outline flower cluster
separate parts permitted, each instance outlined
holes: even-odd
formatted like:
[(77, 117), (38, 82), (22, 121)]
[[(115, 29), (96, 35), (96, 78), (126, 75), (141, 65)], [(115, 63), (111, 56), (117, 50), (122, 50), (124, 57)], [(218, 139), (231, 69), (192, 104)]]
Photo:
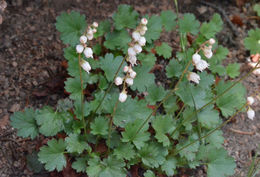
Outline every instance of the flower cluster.
[(254, 102), (254, 98), (252, 97), (248, 97), (247, 100), (248, 107), (247, 114), (248, 118), (252, 120), (253, 120), (255, 116), (255, 111), (249, 106), (252, 105)]
[[(212, 47), (212, 46), (215, 42), (216, 41), (212, 38), (211, 38), (203, 44), (202, 45), (198, 51), (197, 50), (195, 54), (193, 54), (192, 58), (192, 62), (196, 69), (197, 70), (201, 72), (202, 72), (209, 67), (209, 65), (205, 60), (201, 59), (201, 56), (197, 53), (201, 50), (202, 50), (205, 57), (209, 59), (213, 56)], [(200, 78), (200, 77), (197, 73), (193, 72), (190, 72), (187, 77), (188, 77), (188, 81), (189, 80), (198, 84), (199, 84)], [(206, 45), (207, 44), (209, 45)]]
[(132, 34), (132, 42), (129, 44), (127, 60), (129, 63), (129, 65), (124, 67), (123, 71), (124, 69), (125, 76), (124, 78), (118, 77), (115, 80), (115, 84), (118, 86), (123, 84), (123, 89), (119, 96), (119, 101), (121, 102), (125, 102), (127, 98), (126, 83), (128, 87), (129, 86), (133, 85), (134, 79), (136, 77), (136, 73), (133, 69), (133, 65), (137, 65), (137, 59), (136, 55), (142, 52), (142, 47), (145, 46), (146, 42), (146, 40), (144, 36), (147, 30), (147, 26), (146, 26), (148, 22), (146, 18), (142, 18), (141, 21), (141, 22), (134, 32)]
[[(82, 35), (79, 40), (80, 42), (81, 43), (76, 46), (76, 50), (78, 54), (84, 53), (85, 57), (88, 58), (93, 58), (93, 52), (92, 48), (88, 47), (87, 48), (87, 43), (88, 39), (89, 41), (93, 39), (94, 37), (94, 33), (98, 32), (97, 31), (98, 23), (96, 22), (94, 22), (88, 29), (86, 33), (87, 34)], [(90, 62), (84, 61), (86, 60), (81, 59), (80, 64), (83, 69), (87, 72), (89, 73), (90, 69), (91, 71), (91, 67), (89, 63)]]

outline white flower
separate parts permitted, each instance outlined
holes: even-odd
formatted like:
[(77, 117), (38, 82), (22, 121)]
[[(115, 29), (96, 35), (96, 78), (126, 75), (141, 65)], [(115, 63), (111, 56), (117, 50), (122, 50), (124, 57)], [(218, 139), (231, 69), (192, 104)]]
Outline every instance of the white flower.
[(145, 46), (146, 42), (146, 41), (145, 37), (140, 37), (140, 40), (139, 38), (138, 42), (140, 45), (141, 46)]
[(132, 33), (132, 39), (133, 37), (134, 41), (139, 41), (140, 37), (141, 37), (139, 32), (135, 31)]
[(76, 48), (77, 53), (82, 53), (84, 49), (85, 48), (81, 45), (77, 45)]
[(135, 50), (131, 47), (129, 48), (128, 49), (128, 55), (131, 56), (135, 56), (136, 54)]
[(80, 38), (80, 42), (83, 44), (85, 44), (87, 41), (87, 37), (84, 35), (83, 34)]
[(142, 49), (142, 48), (139, 44), (135, 44), (133, 48), (134, 48), (134, 49), (137, 54), (140, 53), (141, 53)]
[(215, 43), (215, 39), (211, 38), (210, 40), (209, 38), (209, 44), (212, 45)]
[(125, 73), (129, 71), (129, 67), (128, 66), (124, 66), (123, 70)]
[(146, 18), (142, 18), (141, 21), (142, 26), (143, 25), (147, 25), (148, 21)]
[(247, 97), (247, 101), (248, 105), (252, 105), (254, 102), (254, 98), (252, 97)]
[(121, 102), (125, 102), (127, 98), (127, 96), (126, 91), (122, 91), (119, 95), (119, 101)]
[(83, 60), (81, 60), (81, 66), (88, 74), (91, 69), (91, 66), (90, 65), (87, 61)]
[(247, 110), (247, 115), (249, 119), (253, 120), (255, 116), (255, 111), (249, 107), (248, 112)]
[(132, 70), (130, 70), (130, 77), (134, 79), (136, 76), (136, 72)]
[(213, 56), (213, 52), (211, 51), (206, 53), (204, 52), (205, 57), (207, 57), (209, 59)]
[(115, 81), (115, 85), (119, 86), (120, 85), (123, 83), (123, 79), (120, 77), (116, 77)]
[(143, 26), (140, 30), (140, 34), (143, 35), (145, 35), (146, 31), (147, 31), (147, 27), (145, 26)]
[(84, 53), (87, 59), (88, 58), (93, 58), (93, 52), (91, 48), (87, 47), (86, 47), (84, 51)]
[(192, 81), (198, 84), (199, 84), (200, 78), (201, 77), (197, 74), (193, 72), (191, 72), (187, 75), (189, 76), (187, 77), (189, 81)]
[(95, 27), (92, 31), (94, 32), (92, 33), (96, 33), (97, 31), (97, 29)]
[(130, 86), (133, 85), (133, 79), (131, 78), (126, 78), (125, 82)]
[(97, 28), (98, 27), (98, 23), (97, 22), (93, 22), (93, 27)]
[(209, 65), (205, 60), (200, 60), (195, 66), (197, 70), (199, 70), (201, 72), (210, 66)]
[(192, 60), (195, 65), (199, 63), (201, 60), (201, 56), (197, 53), (196, 53), (192, 55)]
[(211, 49), (212, 49), (212, 46), (207, 46), (209, 47), (205, 46), (203, 49), (203, 54), (204, 52), (205, 57), (210, 58), (213, 56), (213, 53)]
[(129, 61), (131, 64), (133, 66), (137, 64), (136, 62), (137, 60), (136, 56), (129, 56)]
[(91, 33), (87, 33), (87, 36), (88, 40), (92, 40), (94, 38), (93, 31), (91, 29)]

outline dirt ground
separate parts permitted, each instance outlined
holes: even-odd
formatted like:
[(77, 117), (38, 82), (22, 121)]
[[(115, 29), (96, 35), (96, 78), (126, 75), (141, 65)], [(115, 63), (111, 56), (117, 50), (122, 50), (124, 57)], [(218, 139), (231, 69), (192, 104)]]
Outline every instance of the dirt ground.
[[(30, 171), (26, 166), (26, 155), (31, 154), (37, 147), (41, 139), (39, 138), (34, 141), (18, 138), (14, 130), (9, 126), (9, 117), (14, 111), (22, 110), (26, 107), (41, 107), (44, 105), (50, 105), (55, 106), (58, 99), (66, 97), (63, 91), (63, 82), (65, 77), (65, 73), (62, 67), (63, 55), (63, 45), (59, 39), (59, 35), (55, 28), (56, 17), (63, 11), (68, 11), (75, 10), (86, 15), (88, 22), (99, 21), (110, 18), (119, 4), (130, 4), (141, 14), (157, 14), (166, 9), (174, 10), (174, 0), (140, 0), (136, 1), (132, 0), (81, 0), (9, 0), (7, 8), (3, 15), (3, 22), (0, 26), (0, 177), (41, 176), (53, 176), (58, 175), (50, 174), (45, 172), (37, 174)], [(223, 19), (224, 23), (224, 29), (218, 36), (219, 43), (230, 49), (226, 63), (237, 62), (241, 64), (241, 75), (246, 74), (249, 70), (247, 59), (250, 53), (243, 48), (243, 38), (246, 36), (248, 29), (259, 27), (259, 19), (247, 18), (254, 15), (251, 3), (245, 3), (240, 7), (235, 3), (244, 1), (207, 1), (218, 7), (210, 7), (198, 1), (192, 0), (179, 1), (179, 11), (182, 13), (189, 12), (194, 13), (199, 20), (202, 21), (210, 19), (211, 15), (216, 12), (227, 17)], [(252, 157), (259, 150), (260, 140), (260, 98), (258, 98), (252, 107), (256, 112), (256, 116), (253, 121), (248, 119), (245, 113), (240, 113), (231, 124), (230, 123), (223, 128), (225, 139), (224, 145), (230, 154), (235, 158), (237, 165), (235, 177), (246, 176)], [(243, 82), (248, 91), (248, 95), (253, 94), (256, 90), (260, 90), (260, 76), (252, 75)], [(204, 176), (204, 172), (203, 168), (199, 168), (194, 172), (194, 176)], [(229, 19), (235, 18), (235, 15), (243, 24), (233, 21), (231, 27), (228, 23)], [(170, 43), (177, 37), (173, 35), (168, 38), (161, 39)], [(60, 176), (66, 176), (63, 174), (58, 174)]]

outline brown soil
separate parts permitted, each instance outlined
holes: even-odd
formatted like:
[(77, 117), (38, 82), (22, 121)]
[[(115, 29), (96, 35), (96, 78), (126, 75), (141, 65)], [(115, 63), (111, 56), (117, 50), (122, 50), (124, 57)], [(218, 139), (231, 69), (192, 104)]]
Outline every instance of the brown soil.
[[(109, 18), (117, 8), (118, 4), (131, 4), (140, 14), (157, 14), (163, 10), (170, 9), (175, 10), (174, 5), (172, 0), (141, 0), (137, 1), (117, 0), (109, 0), (105, 1), (99, 0), (57, 0), (53, 1), (45, 0), (9, 0), (7, 10), (2, 14), (4, 20), (0, 27), (0, 119), (0, 177), (7, 177), (30, 176), (50, 176), (48, 173), (35, 174), (26, 168), (26, 155), (31, 153), (37, 146), (41, 139), (31, 141), (28, 139), (22, 139), (17, 137), (14, 130), (9, 126), (9, 117), (14, 111), (22, 110), (26, 107), (41, 107), (45, 105), (50, 105), (54, 106), (60, 98), (66, 97), (63, 91), (64, 70), (60, 64), (64, 61), (63, 52), (63, 46), (59, 38), (59, 34), (55, 28), (55, 18), (63, 11), (68, 11), (75, 10), (86, 15), (88, 22), (99, 21)], [(260, 143), (260, 97), (253, 106), (256, 112), (256, 116), (253, 121), (249, 120), (244, 113), (239, 114), (234, 121), (223, 128), (224, 133), (226, 140), (224, 146), (235, 159), (237, 164), (236, 173), (234, 176), (246, 176), (251, 160), (252, 156), (257, 150)], [(214, 1), (213, 4), (219, 6), (221, 10), (225, 12), (228, 18), (235, 15), (242, 19), (243, 24), (240, 26), (233, 24), (235, 31), (227, 24), (228, 19), (223, 19), (225, 24), (224, 29), (219, 36), (219, 42), (230, 50), (226, 63), (237, 62), (241, 64), (241, 76), (250, 71), (246, 59), (250, 54), (243, 48), (243, 38), (247, 35), (247, 30), (259, 26), (259, 22), (253, 19), (249, 20), (247, 17), (255, 15), (252, 11), (252, 5), (248, 3), (244, 4), (241, 8), (236, 5), (235, 1)], [(180, 3), (180, 13), (189, 12), (194, 13), (200, 21), (208, 20), (214, 12), (221, 13), (217, 9), (203, 5), (196, 1), (185, 0)], [(260, 90), (260, 81), (259, 76), (252, 75), (243, 82), (248, 91), (248, 95), (253, 94), (256, 90)], [(198, 168), (194, 176), (203, 176), (204, 172), (203, 168)], [(162, 40), (170, 43), (176, 36), (171, 36), (170, 39), (163, 36)], [(243, 132), (253, 132), (247, 135)]]

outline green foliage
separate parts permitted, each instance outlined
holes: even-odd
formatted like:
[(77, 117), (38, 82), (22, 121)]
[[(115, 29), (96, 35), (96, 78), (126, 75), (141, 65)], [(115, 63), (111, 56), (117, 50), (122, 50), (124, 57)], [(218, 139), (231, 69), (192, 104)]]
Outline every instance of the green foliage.
[(107, 135), (108, 133), (108, 126), (109, 122), (108, 119), (109, 118), (99, 117), (95, 119), (94, 122), (91, 123), (91, 133), (94, 135)]
[(138, 14), (131, 6), (127, 5), (119, 5), (118, 10), (114, 15), (113, 13), (113, 19), (115, 24), (115, 28), (118, 30), (120, 30), (124, 28), (129, 28), (134, 29), (136, 27), (137, 23), (137, 19), (139, 15)]
[(163, 42), (160, 46), (158, 46), (155, 48), (157, 53), (158, 53), (159, 56), (162, 56), (167, 59), (171, 57), (172, 53), (172, 49), (167, 43)]
[(221, 31), (223, 23), (219, 14), (214, 14), (212, 18), (209, 23), (204, 22), (201, 27), (200, 29), (200, 33), (207, 39), (209, 39), (215, 36), (216, 34), (217, 33)]
[(155, 175), (151, 170), (147, 170), (144, 174), (144, 177), (155, 177)]
[(145, 35), (146, 40), (148, 43), (152, 43), (152, 41), (157, 40), (160, 36), (162, 29), (162, 21), (160, 17), (155, 15), (152, 16), (152, 17), (148, 19), (147, 29), (148, 27), (148, 29)]
[(239, 69), (240, 71), (240, 64), (236, 63), (231, 63), (233, 64), (229, 64), (226, 69), (226, 73), (232, 78), (234, 78), (238, 76), (239, 76), (240, 72)]
[(146, 98), (147, 102), (151, 105), (153, 105), (157, 102), (162, 100), (165, 97), (166, 93), (165, 89), (161, 86), (157, 86), (154, 84), (150, 86), (149, 85), (148, 96), (146, 96)]
[(104, 42), (104, 46), (109, 49), (114, 50), (126, 50), (129, 42), (131, 42), (131, 39), (127, 31), (126, 30), (122, 30), (120, 31), (116, 31), (108, 33), (105, 35), (106, 41)]
[(101, 21), (99, 24), (98, 28), (97, 29), (97, 33), (94, 34), (98, 37), (102, 36), (106, 33), (110, 32), (111, 26), (110, 22), (107, 20), (103, 20), (105, 21)]
[(134, 146), (132, 144), (128, 143), (124, 144), (122, 144), (117, 147), (114, 151), (114, 155), (119, 159), (121, 159), (130, 160), (134, 158), (136, 154), (135, 155)]
[(177, 77), (179, 77), (181, 74), (184, 68), (183, 69), (183, 65), (180, 64), (177, 60), (173, 58), (173, 60), (172, 58), (166, 68), (166, 74), (168, 78)]
[(167, 11), (163, 11), (162, 10), (161, 15), (162, 24), (167, 32), (171, 31), (172, 30), (176, 27), (177, 23), (176, 22), (177, 15), (170, 10), (165, 10)]
[(256, 11), (257, 15), (260, 16), (260, 4), (258, 4), (260, 3), (256, 4), (253, 6), (253, 10)]
[(167, 157), (166, 161), (162, 164), (161, 169), (167, 174), (165, 175), (172, 176), (175, 174), (175, 170), (177, 166), (177, 160), (174, 156), (171, 156)]
[(62, 34), (60, 36), (62, 41), (66, 44), (69, 44), (73, 46), (77, 44), (79, 42), (79, 38), (83, 33), (86, 28), (87, 23), (86, 25), (85, 16), (83, 15), (81, 15), (77, 12), (72, 11), (71, 13), (61, 13), (61, 15), (57, 17), (57, 21), (56, 26), (57, 30)]
[(180, 19), (179, 24), (179, 29), (181, 33), (188, 33), (188, 32), (194, 35), (196, 35), (198, 33), (199, 29), (199, 25), (200, 26), (198, 19), (197, 21), (195, 17), (193, 14), (187, 13), (188, 14), (184, 14), (183, 19)]
[(219, 114), (217, 110), (214, 110), (212, 106), (210, 106), (198, 113), (198, 120), (202, 126), (208, 129), (211, 129), (216, 127), (220, 122)]
[[(70, 98), (74, 100), (78, 100), (81, 99), (81, 82), (79, 77), (75, 78), (68, 78), (66, 82), (65, 83), (65, 87), (66, 91), (70, 93)], [(85, 88), (86, 87), (86, 83), (83, 83), (83, 87)]]
[(45, 169), (49, 171), (52, 171), (56, 169), (57, 171), (61, 171), (66, 165), (66, 158), (64, 154), (66, 146), (64, 141), (60, 139), (61, 140), (57, 140), (53, 139), (47, 142), (48, 146), (42, 146), (38, 155), (39, 159), (40, 162), (45, 164)]
[(35, 118), (37, 113), (32, 109), (30, 108), (26, 109), (25, 108), (24, 112), (16, 112), (12, 115), (10, 119), (11, 121), (11, 125), (18, 130), (17, 135), (25, 138), (28, 137), (29, 137), (32, 139), (33, 139), (37, 136), (39, 132), (38, 131), (38, 126), (37, 126)]
[(248, 33), (248, 37), (244, 39), (244, 44), (246, 48), (246, 49), (250, 50), (250, 53), (253, 54), (260, 53), (260, 29), (258, 28), (254, 29), (256, 30), (251, 29)]
[(72, 164), (72, 168), (76, 170), (76, 172), (86, 172), (87, 166), (87, 158), (83, 157), (79, 157), (81, 158), (76, 158), (76, 159)]
[(90, 148), (88, 144), (85, 141), (81, 140), (80, 139), (79, 135), (75, 134), (71, 134), (67, 137), (66, 137), (65, 141), (67, 145), (66, 148), (68, 152), (73, 153), (75, 152), (79, 154), (83, 152), (85, 149), (89, 149)]

